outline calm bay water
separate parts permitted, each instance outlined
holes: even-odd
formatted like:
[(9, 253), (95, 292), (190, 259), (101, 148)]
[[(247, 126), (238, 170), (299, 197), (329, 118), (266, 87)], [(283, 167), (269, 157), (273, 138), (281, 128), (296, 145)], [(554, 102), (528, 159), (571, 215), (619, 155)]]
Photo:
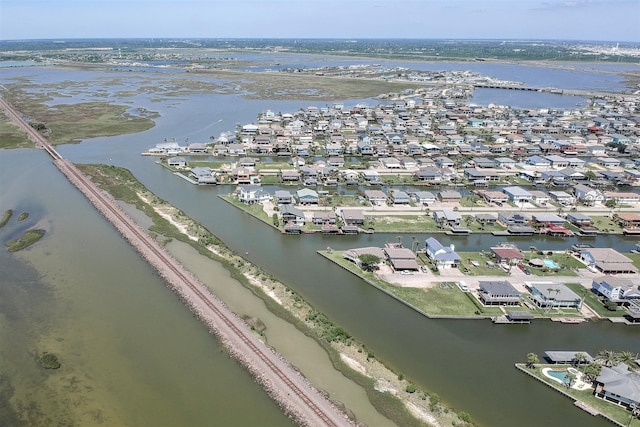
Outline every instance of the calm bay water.
[[(0, 333), (21, 345), (1, 359), (18, 391), (51, 383), (92, 388), (87, 406), (122, 424), (143, 425), (181, 420), (177, 425), (201, 425), (200, 420), (229, 416), (227, 425), (253, 425), (256, 418), (263, 425), (284, 425), (286, 420), (240, 368), (222, 356), (217, 345), (137, 256), (65, 182), (42, 153), (24, 151), (0, 152), (2, 180), (13, 184), (2, 188), (2, 207), (34, 211), (53, 230), (37, 246), (16, 256), (1, 255), (0, 264), (11, 271), (11, 280), (0, 279), (1, 289), (44, 275), (36, 281), (39, 287), (29, 296), (48, 308), (34, 316), (23, 316), (21, 323), (9, 323), (4, 304)], [(383, 243), (389, 236), (377, 235), (341, 238), (321, 236), (284, 236), (218, 199), (217, 194), (229, 188), (197, 188), (138, 154), (166, 137), (189, 138), (194, 142), (233, 128), (233, 124), (251, 122), (261, 110), (284, 111), (322, 103), (245, 100), (231, 95), (199, 95), (157, 104), (142, 96), (126, 100), (162, 113), (155, 128), (140, 134), (90, 140), (78, 145), (59, 147), (62, 154), (74, 162), (114, 164), (128, 168), (146, 186), (202, 223), (232, 248), (277, 277), (371, 348), (378, 358), (426, 389), (437, 393), (452, 406), (467, 411), (482, 426), (604, 426), (609, 424), (574, 408), (571, 402), (513, 369), (513, 363), (524, 360), (526, 353), (548, 350), (585, 350), (593, 354), (604, 348), (640, 352), (640, 329), (600, 322), (572, 326), (540, 321), (528, 326), (497, 326), (487, 322), (429, 320), (387, 297), (316, 254), (325, 247), (343, 248)], [(41, 373), (20, 351), (56, 351), (66, 366), (75, 367), (75, 380), (62, 371)], [(471, 251), (488, 247), (494, 238), (476, 235), (451, 239), (459, 251)], [(517, 240), (544, 249), (566, 248), (567, 240)], [(600, 236), (596, 244), (611, 247), (631, 247), (634, 240)], [(297, 351), (288, 347), (285, 335), (269, 337), (293, 359)], [(47, 187), (39, 186), (30, 178), (35, 170), (47, 176)], [(213, 270), (202, 273), (224, 283), (225, 272)], [(134, 390), (142, 395), (140, 406), (130, 398)], [(45, 392), (38, 401), (55, 408)], [(23, 369), (36, 379), (21, 380)], [(240, 307), (245, 298), (230, 296)], [(46, 79), (73, 78), (48, 74)], [(252, 401), (251, 411), (246, 411), (246, 401)], [(206, 268), (194, 263), (194, 270)], [(151, 414), (157, 407), (162, 415)]]

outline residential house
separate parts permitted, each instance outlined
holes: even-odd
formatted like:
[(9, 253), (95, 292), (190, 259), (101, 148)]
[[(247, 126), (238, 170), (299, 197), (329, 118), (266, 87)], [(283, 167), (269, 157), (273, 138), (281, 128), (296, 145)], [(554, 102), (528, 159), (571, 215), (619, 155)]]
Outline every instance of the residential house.
[(538, 205), (540, 205), (545, 206), (550, 200), (551, 199), (549, 195), (543, 191), (539, 190), (529, 190), (532, 195), (532, 202)]
[(341, 209), (340, 215), (345, 225), (356, 226), (364, 225), (365, 219), (363, 211), (359, 209)]
[(458, 191), (452, 190), (443, 190), (439, 192), (437, 196), (439, 201), (444, 202), (456, 202), (456, 203), (460, 201), (462, 197), (460, 193)]
[(507, 281), (480, 281), (479, 284), (480, 285), (479, 292), (480, 301), (485, 305), (519, 305), (521, 302), (521, 296), (517, 289)]
[(529, 224), (529, 218), (524, 215), (520, 213), (514, 212), (504, 212), (502, 211), (498, 213), (498, 221), (505, 226), (521, 225), (525, 225)]
[(257, 185), (239, 185), (236, 189), (236, 193), (239, 201), (244, 203), (251, 204), (260, 204), (269, 201), (272, 195), (267, 192), (261, 187)]
[(604, 201), (604, 195), (598, 190), (583, 184), (576, 184), (573, 188), (574, 194), (577, 200), (587, 205), (592, 205), (597, 202), (601, 202)]
[(275, 200), (277, 205), (290, 204), (294, 203), (293, 202), (293, 197), (290, 191), (284, 190), (276, 190), (274, 194)]
[(183, 157), (179, 157), (175, 156), (176, 157), (170, 157), (167, 161), (168, 166), (173, 167), (179, 168), (183, 168), (186, 167), (186, 161)]
[(211, 168), (207, 167), (195, 167), (191, 169), (190, 176), (196, 180), (198, 184), (202, 185), (211, 184), (217, 184), (217, 175)]
[(503, 245), (505, 246), (492, 247), (490, 248), (492, 253), (496, 259), (499, 263), (512, 264), (516, 264), (520, 263), (524, 259), (524, 255), (516, 246), (512, 245)]
[(452, 209), (444, 209), (440, 211), (434, 211), (432, 216), (436, 223), (441, 227), (456, 227), (460, 225), (462, 219), (462, 215)]
[(526, 284), (532, 295), (532, 299), (539, 308), (572, 308), (578, 310), (581, 308), (583, 300), (565, 285), (561, 284), (547, 283), (531, 283)]
[(434, 183), (442, 181), (443, 175), (441, 169), (434, 167), (422, 167), (414, 173), (414, 177), (417, 181), (428, 182)]
[(330, 225), (336, 224), (336, 220), (337, 216), (334, 211), (314, 211), (312, 217), (312, 223), (317, 225), (328, 224), (332, 224)]
[(532, 216), (532, 223), (542, 226), (547, 226), (551, 225), (558, 226), (562, 226), (565, 222), (564, 218), (552, 213), (534, 213), (530, 216)]
[(617, 365), (612, 367), (603, 366), (599, 375), (596, 380), (596, 384), (595, 395), (606, 400), (610, 401), (622, 406), (629, 407), (632, 405), (636, 408), (640, 407), (640, 374), (629, 369), (627, 365), (622, 362)]
[(511, 186), (503, 188), (503, 191), (508, 197), (510, 201), (514, 203), (519, 204), (532, 201), (533, 197), (530, 192), (518, 186)]
[(366, 200), (374, 206), (384, 206), (387, 202), (387, 195), (383, 191), (379, 190), (365, 190), (364, 193)]
[(439, 241), (432, 237), (429, 237), (425, 242), (426, 253), (430, 260), (435, 264), (438, 269), (457, 267), (462, 258), (455, 252), (453, 245), (446, 247), (442, 245)]
[(633, 264), (632, 260), (612, 248), (588, 248), (582, 250), (580, 253), (580, 259), (589, 267), (594, 268), (601, 273), (606, 274), (629, 273), (637, 273), (638, 269)]
[(317, 192), (311, 189), (307, 188), (304, 188), (297, 190), (296, 195), (297, 195), (298, 203), (303, 205), (316, 204), (319, 202), (319, 196)]
[(573, 204), (575, 201), (575, 197), (568, 193), (564, 191), (549, 191), (549, 196), (550, 194), (551, 199), (560, 204), (566, 206)]
[(592, 288), (595, 293), (603, 296), (608, 300), (621, 304), (626, 303), (634, 299), (636, 300), (640, 300), (640, 289), (633, 278), (624, 278), (613, 276), (603, 276), (598, 278), (593, 279)]
[(283, 224), (290, 224), (298, 226), (303, 226), (305, 223), (305, 216), (303, 211), (291, 205), (284, 204), (280, 206), (279, 214), (282, 220)]
[(403, 191), (399, 190), (391, 190), (388, 195), (388, 196), (390, 200), (393, 204), (398, 204), (407, 205), (410, 203), (410, 199), (409, 194)]
[(426, 191), (417, 191), (410, 193), (410, 195), (418, 204), (425, 205), (430, 205), (436, 201), (436, 197), (433, 193)]
[(384, 248), (385, 256), (387, 260), (391, 265), (395, 271), (419, 271), (419, 266), (416, 260), (416, 255), (410, 248), (399, 247), (396, 245), (391, 245)]

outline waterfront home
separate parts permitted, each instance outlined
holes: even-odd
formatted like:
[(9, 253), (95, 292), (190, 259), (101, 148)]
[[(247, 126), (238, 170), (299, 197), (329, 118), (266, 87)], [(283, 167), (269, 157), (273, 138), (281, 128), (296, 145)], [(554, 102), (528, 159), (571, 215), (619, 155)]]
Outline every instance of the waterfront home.
[(591, 145), (587, 147), (586, 148), (589, 155), (594, 156), (601, 156), (605, 155), (606, 151), (606, 147), (603, 145), (599, 145), (595, 144), (597, 145)]
[(565, 285), (561, 284), (556, 284), (545, 282), (536, 283), (535, 281), (531, 283), (525, 283), (525, 284), (531, 293), (532, 299), (539, 308), (572, 308), (578, 310), (580, 310), (583, 300)]
[(452, 190), (444, 190), (439, 192), (437, 196), (439, 201), (444, 202), (454, 202), (456, 203), (460, 201), (462, 197), (460, 193), (458, 191)]
[(510, 201), (514, 203), (519, 204), (532, 201), (533, 197), (531, 193), (521, 187), (517, 186), (504, 187), (503, 191), (508, 197)]
[(507, 281), (479, 281), (479, 293), (480, 301), (485, 305), (520, 305), (521, 301), (521, 296), (517, 289)]
[(483, 226), (486, 225), (493, 225), (495, 224), (497, 220), (497, 216), (496, 214), (488, 213), (482, 213), (474, 215), (475, 220)]
[(604, 201), (604, 195), (598, 190), (583, 184), (578, 184), (573, 187), (574, 194), (577, 200), (584, 203), (588, 205), (592, 205), (596, 202), (600, 202)]
[(182, 157), (174, 156), (176, 157), (170, 157), (167, 161), (168, 166), (172, 167), (183, 168), (186, 166), (186, 160)]
[(575, 200), (574, 196), (571, 195), (564, 191), (549, 191), (549, 196), (550, 194), (551, 199), (560, 204), (565, 206), (573, 204)]
[(550, 162), (550, 166), (557, 169), (569, 167), (570, 163), (570, 160), (564, 157), (557, 155), (549, 155), (545, 158)]
[(291, 193), (289, 191), (285, 190), (276, 190), (274, 194), (276, 203), (278, 205), (288, 204), (292, 204), (293, 202), (293, 197)]
[(163, 143), (159, 143), (154, 147), (149, 149), (148, 152), (154, 154), (162, 154), (166, 155), (173, 156), (177, 155), (186, 151), (186, 147), (181, 146), (175, 142), (167, 142)]
[(566, 220), (570, 223), (574, 225), (579, 227), (586, 226), (591, 226), (592, 222), (591, 218), (587, 215), (582, 213), (576, 212), (569, 212), (566, 216)]
[(455, 166), (455, 162), (447, 157), (443, 156), (439, 156), (434, 159), (435, 163), (441, 168), (451, 168)]
[(267, 192), (260, 186), (256, 185), (239, 185), (236, 189), (236, 194), (239, 201), (244, 203), (251, 204), (261, 204), (270, 200), (272, 196)]
[(530, 190), (530, 192), (532, 196), (532, 198), (531, 202), (540, 205), (544, 206), (545, 205), (550, 201), (550, 196), (546, 193), (544, 191), (538, 190)]
[(528, 165), (537, 168), (547, 168), (551, 166), (551, 161), (544, 157), (538, 155), (534, 155), (527, 158), (525, 160)]
[(595, 160), (598, 165), (608, 168), (618, 167), (620, 165), (620, 161), (618, 159), (610, 157), (599, 157), (595, 159)]
[(386, 204), (387, 200), (387, 195), (383, 191), (379, 190), (365, 190), (364, 193), (366, 200), (374, 206), (382, 206)]
[(631, 371), (627, 365), (622, 362), (617, 365), (612, 367), (603, 366), (599, 375), (596, 380), (596, 384), (595, 394), (596, 396), (620, 405), (627, 407), (634, 405), (635, 408), (640, 407), (640, 376), (637, 372)]
[(588, 266), (596, 269), (601, 273), (606, 274), (629, 273), (637, 273), (638, 269), (633, 264), (632, 260), (612, 248), (587, 248), (580, 251), (580, 259)]
[(425, 251), (430, 260), (435, 264), (438, 269), (457, 267), (462, 258), (455, 252), (453, 245), (447, 247), (442, 245), (437, 239), (431, 237), (425, 240)]
[(393, 204), (398, 204), (407, 205), (410, 203), (410, 199), (409, 194), (403, 191), (399, 190), (394, 190), (390, 191), (388, 196), (390, 200)]
[(565, 179), (570, 180), (578, 181), (585, 180), (586, 178), (585, 174), (571, 167), (568, 167), (563, 169), (559, 171), (563, 176), (564, 174)]
[(621, 228), (631, 229), (640, 228), (640, 214), (634, 213), (620, 212), (613, 217)]
[(256, 165), (259, 161), (259, 159), (254, 157), (243, 157), (238, 161), (238, 165), (241, 167), (249, 168), (251, 167), (255, 167)]
[(513, 246), (508, 246), (504, 246), (492, 247), (490, 248), (493, 255), (499, 263), (512, 264), (518, 264), (524, 259), (524, 255), (517, 247)]
[(305, 223), (305, 216), (303, 211), (291, 205), (281, 205), (280, 207), (279, 214), (283, 223), (283, 224), (287, 224), (299, 226), (303, 226)]
[(213, 147), (212, 154), (215, 156), (224, 156), (228, 155), (229, 151), (227, 145), (223, 144), (215, 144)]
[(256, 172), (253, 168), (249, 168), (240, 167), (231, 170), (231, 175), (237, 184), (251, 184), (255, 182), (260, 182), (260, 174)]
[(410, 196), (418, 203), (422, 205), (429, 205), (435, 202), (436, 201), (436, 197), (433, 193), (426, 191), (415, 191), (410, 193)]
[(280, 174), (281, 181), (284, 183), (291, 182), (298, 182), (300, 179), (300, 172), (297, 170), (282, 170)]
[(640, 288), (634, 280), (630, 278), (625, 278), (610, 276), (603, 276), (598, 278), (593, 279), (592, 288), (595, 293), (603, 296), (608, 300), (621, 304), (626, 303), (634, 299), (640, 299)]
[(529, 224), (529, 218), (521, 213), (515, 212), (506, 212), (502, 211), (498, 213), (498, 220), (502, 225), (506, 226), (521, 225), (525, 225)]
[(419, 271), (419, 266), (417, 262), (415, 253), (410, 249), (393, 245), (384, 248), (385, 258), (393, 268), (396, 271)]
[(312, 223), (317, 225), (326, 224), (332, 224), (330, 225), (336, 224), (336, 220), (337, 216), (334, 211), (314, 211), (312, 217)]
[(198, 184), (217, 184), (217, 175), (211, 168), (207, 167), (195, 167), (191, 169), (190, 176), (196, 180)]
[(414, 178), (418, 181), (436, 183), (442, 181), (443, 177), (442, 170), (436, 167), (422, 167), (414, 172)]
[(317, 192), (311, 189), (305, 188), (297, 190), (296, 194), (299, 204), (305, 205), (312, 204), (317, 204), (319, 201), (319, 196)]
[(497, 167), (510, 169), (515, 167), (517, 163), (517, 161), (509, 157), (499, 157), (494, 160), (495, 164), (496, 163)]
[(363, 178), (366, 182), (371, 183), (380, 182), (380, 175), (377, 171), (369, 170), (365, 170), (360, 172)]
[(440, 211), (434, 211), (432, 215), (433, 218), (440, 227), (454, 227), (459, 226), (461, 222), (462, 216), (461, 214), (451, 209), (444, 209)]
[(499, 205), (508, 201), (508, 196), (503, 193), (498, 191), (482, 190), (476, 190), (476, 194), (480, 195), (487, 203), (495, 203)]
[(192, 154), (203, 154), (208, 152), (208, 149), (205, 143), (192, 143), (187, 146), (187, 150), (186, 151)]
[(351, 226), (357, 226), (364, 225), (365, 219), (363, 211), (359, 209), (342, 209), (340, 213), (340, 217), (342, 218), (344, 224)]
[(474, 183), (492, 181), (497, 181), (500, 179), (500, 175), (494, 171), (477, 169), (478, 168), (465, 168), (463, 174), (470, 182)]
[(402, 165), (400, 161), (396, 158), (392, 157), (384, 157), (379, 159), (381, 166), (387, 169), (401, 169)]
[(636, 203), (640, 202), (640, 194), (635, 193), (631, 192), (619, 192), (607, 191), (609, 192), (604, 192), (603, 197), (604, 195), (604, 200), (614, 200), (620, 204), (632, 203)]

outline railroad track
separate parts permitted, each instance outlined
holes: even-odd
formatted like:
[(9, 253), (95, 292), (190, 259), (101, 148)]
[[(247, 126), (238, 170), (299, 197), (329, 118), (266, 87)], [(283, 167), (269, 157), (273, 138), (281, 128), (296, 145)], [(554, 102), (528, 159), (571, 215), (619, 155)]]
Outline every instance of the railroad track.
[[(47, 140), (30, 126), (23, 119), (4, 99), (0, 98), (0, 105), (5, 111), (11, 120), (24, 130), (32, 141), (37, 145), (45, 149), (53, 158), (56, 165), (61, 171), (89, 200), (130, 242), (144, 256), (138, 244), (155, 257), (156, 261), (151, 263), (157, 268), (163, 267), (169, 271), (181, 282), (175, 285), (187, 287), (195, 297), (207, 307), (217, 320), (223, 323), (235, 338), (239, 339), (249, 351), (281, 381), (285, 388), (289, 390), (287, 394), (293, 393), (325, 426), (352, 425), (343, 414), (337, 412), (331, 416), (314, 401), (305, 390), (301, 389), (291, 377), (298, 375), (292, 368), (290, 373), (285, 372), (274, 360), (281, 360), (280, 356), (271, 351), (267, 352), (256, 344), (256, 339), (250, 336), (238, 324), (237, 318), (231, 313), (226, 313), (221, 302), (211, 295), (202, 284), (198, 284), (180, 268), (176, 267), (177, 262), (156, 244), (157, 243), (117, 206), (111, 198), (107, 196), (79, 171), (76, 166), (63, 158)], [(109, 215), (102, 212), (101, 208), (107, 210)]]

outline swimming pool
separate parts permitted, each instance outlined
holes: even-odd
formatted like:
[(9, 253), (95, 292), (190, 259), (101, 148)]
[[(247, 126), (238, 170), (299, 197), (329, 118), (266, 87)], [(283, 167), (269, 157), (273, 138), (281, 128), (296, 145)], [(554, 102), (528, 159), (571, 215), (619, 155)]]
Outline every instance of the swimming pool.
[(550, 259), (544, 259), (543, 262), (544, 263), (546, 267), (553, 269), (559, 269), (558, 265), (552, 260)]
[(547, 377), (563, 384), (569, 384), (570, 380), (569, 381), (568, 373), (574, 375), (574, 378), (579, 378), (581, 373), (574, 368), (570, 367), (565, 370), (554, 370), (550, 368), (543, 368), (542, 373)]

